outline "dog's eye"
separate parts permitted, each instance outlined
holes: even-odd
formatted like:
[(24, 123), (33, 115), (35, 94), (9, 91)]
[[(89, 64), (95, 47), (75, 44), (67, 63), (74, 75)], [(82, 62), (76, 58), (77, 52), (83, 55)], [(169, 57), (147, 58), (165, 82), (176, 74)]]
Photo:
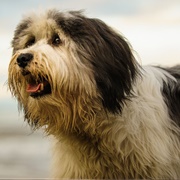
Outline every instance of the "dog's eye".
[(35, 43), (35, 37), (31, 37), (27, 42), (25, 45), (25, 48), (27, 48), (31, 46)]
[(55, 34), (52, 39), (52, 44), (56, 46), (60, 45), (62, 42), (59, 36), (57, 35), (59, 34)]

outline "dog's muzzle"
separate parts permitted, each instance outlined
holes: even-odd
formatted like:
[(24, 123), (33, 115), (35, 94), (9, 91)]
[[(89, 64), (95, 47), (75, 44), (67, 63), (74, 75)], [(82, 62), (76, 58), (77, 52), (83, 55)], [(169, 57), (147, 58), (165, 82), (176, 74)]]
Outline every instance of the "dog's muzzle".
[(33, 54), (29, 53), (23, 53), (19, 55), (16, 60), (17, 64), (21, 69), (21, 72), (22, 74), (25, 78), (27, 82), (26, 92), (28, 92), (32, 98), (33, 96), (34, 98), (43, 96), (51, 93), (51, 87), (48, 81), (47, 77), (40, 74), (38, 74), (35, 76), (26, 68), (30, 63), (33, 59)]

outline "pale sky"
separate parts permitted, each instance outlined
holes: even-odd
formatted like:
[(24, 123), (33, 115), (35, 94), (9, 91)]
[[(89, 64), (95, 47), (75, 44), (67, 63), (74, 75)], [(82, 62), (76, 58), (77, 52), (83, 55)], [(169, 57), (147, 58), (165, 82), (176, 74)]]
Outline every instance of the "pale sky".
[(14, 30), (21, 17), (28, 12), (41, 10), (54, 7), (60, 10), (75, 10), (84, 9), (87, 16), (99, 18), (101, 19), (121, 33), (128, 39), (137, 53), (139, 62), (144, 65), (148, 64), (163, 65), (168, 66), (180, 63), (180, 0), (97, 0), (31, 0), (0, 0), (0, 74), (0, 123), (7, 124), (15, 124), (22, 115), (18, 116), (17, 109), (17, 103), (12, 98), (10, 94), (7, 90), (7, 86), (5, 84), (7, 80), (7, 71), (12, 51), (10, 43), (13, 37)]

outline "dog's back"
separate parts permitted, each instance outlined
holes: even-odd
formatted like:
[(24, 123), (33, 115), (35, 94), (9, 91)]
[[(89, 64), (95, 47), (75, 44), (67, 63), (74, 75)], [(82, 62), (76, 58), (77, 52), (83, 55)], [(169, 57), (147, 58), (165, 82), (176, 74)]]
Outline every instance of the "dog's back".
[(179, 65), (168, 68), (162, 68), (176, 79), (174, 80), (172, 80), (172, 78), (167, 76), (167, 83), (164, 82), (163, 87), (163, 95), (165, 99), (166, 104), (167, 104), (170, 116), (175, 122), (179, 127), (180, 125), (180, 65)]

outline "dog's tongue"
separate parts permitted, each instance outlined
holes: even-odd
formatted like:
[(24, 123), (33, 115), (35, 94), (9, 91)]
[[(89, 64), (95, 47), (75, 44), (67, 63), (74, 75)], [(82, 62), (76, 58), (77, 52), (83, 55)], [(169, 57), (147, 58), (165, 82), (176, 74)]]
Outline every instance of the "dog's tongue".
[(28, 84), (26, 91), (29, 92), (33, 93), (38, 92), (41, 88), (41, 83), (39, 84)]

